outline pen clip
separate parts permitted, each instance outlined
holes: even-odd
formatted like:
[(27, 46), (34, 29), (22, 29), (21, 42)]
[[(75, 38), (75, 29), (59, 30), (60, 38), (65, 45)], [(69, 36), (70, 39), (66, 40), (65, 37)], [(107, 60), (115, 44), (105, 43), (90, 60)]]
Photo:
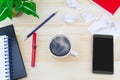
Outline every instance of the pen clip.
[(36, 45), (35, 45), (31, 47), (33, 48), (31, 49), (36, 49)]
[(36, 46), (36, 33), (34, 33), (33, 36), (32, 45), (33, 47)]

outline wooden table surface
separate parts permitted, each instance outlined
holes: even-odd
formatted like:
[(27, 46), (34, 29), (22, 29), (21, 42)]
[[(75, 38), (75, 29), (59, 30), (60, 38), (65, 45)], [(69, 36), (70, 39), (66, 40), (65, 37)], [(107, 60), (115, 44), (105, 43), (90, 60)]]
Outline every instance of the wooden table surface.
[[(66, 5), (66, 0), (33, 0), (36, 2), (37, 6), (37, 12), (40, 16), (40, 18), (38, 19), (28, 15), (24, 14), (22, 16), (14, 18), (11, 22), (8, 18), (4, 22), (0, 22), (0, 27), (13, 23), (15, 28), (16, 33), (20, 48), (24, 62), (26, 69), (27, 73), (27, 77), (20, 79), (21, 80), (120, 80), (120, 37), (115, 40), (114, 47), (114, 59), (115, 63), (114, 64), (114, 68), (115, 72), (114, 75), (109, 75), (93, 74), (92, 71), (92, 36), (90, 32), (88, 31), (88, 27), (92, 24), (94, 24), (92, 22), (88, 23), (86, 23), (82, 20), (81, 15), (82, 13), (86, 11), (93, 14), (98, 17), (99, 20), (102, 16), (106, 16), (108, 17), (113, 21), (120, 25), (120, 9), (116, 12), (114, 16), (109, 15), (107, 14), (87, 0), (77, 0), (83, 8), (80, 11), (70, 8)], [(62, 31), (63, 34), (65, 34), (70, 37), (72, 44), (73, 50), (77, 51), (79, 56), (75, 57), (69, 56), (63, 59), (58, 59), (51, 56), (48, 48), (48, 44), (51, 36), (60, 32)], [(47, 23), (40, 29), (37, 32), (37, 48), (36, 63), (36, 67), (32, 68), (31, 65), (31, 45), (32, 39), (31, 37), (25, 41), (24, 40), (27, 34), (30, 32), (37, 26), (46, 18), (51, 14), (58, 10), (58, 14)], [(75, 22), (70, 24), (64, 22), (64, 16), (70, 14), (71, 14), (79, 16), (78, 20)]]

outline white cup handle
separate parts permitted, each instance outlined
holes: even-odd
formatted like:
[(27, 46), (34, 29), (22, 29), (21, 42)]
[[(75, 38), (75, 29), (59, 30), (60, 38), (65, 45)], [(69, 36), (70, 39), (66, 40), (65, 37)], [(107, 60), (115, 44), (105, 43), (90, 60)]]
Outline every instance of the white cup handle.
[(73, 51), (70, 51), (71, 56), (75, 57), (79, 54), (78, 53), (72, 50)]

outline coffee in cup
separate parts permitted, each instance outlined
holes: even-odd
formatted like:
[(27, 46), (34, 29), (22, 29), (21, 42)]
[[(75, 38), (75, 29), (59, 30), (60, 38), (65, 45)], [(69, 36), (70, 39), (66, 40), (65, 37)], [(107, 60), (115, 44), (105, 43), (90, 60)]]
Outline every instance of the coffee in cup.
[(67, 56), (68, 54), (72, 54), (74, 56), (78, 55), (77, 54), (77, 53), (71, 50), (71, 43), (67, 36), (66, 36), (62, 34), (58, 34), (54, 36), (53, 36), (51, 41), (50, 42), (49, 47), (50, 51), (54, 56), (61, 57)]

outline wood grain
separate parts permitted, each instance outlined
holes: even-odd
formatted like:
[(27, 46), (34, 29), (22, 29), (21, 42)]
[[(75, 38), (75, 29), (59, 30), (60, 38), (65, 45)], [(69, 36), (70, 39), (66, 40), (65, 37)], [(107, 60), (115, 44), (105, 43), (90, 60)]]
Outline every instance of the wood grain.
[[(103, 75), (97, 74), (97, 75), (92, 73), (92, 36), (90, 32), (88, 31), (88, 27), (93, 23), (86, 23), (82, 20), (81, 16), (82, 12), (86, 11), (91, 13), (98, 17), (99, 18), (103, 16), (107, 16), (108, 17), (113, 21), (120, 25), (120, 20), (119, 14), (120, 16), (120, 10), (118, 10), (114, 16), (110, 16), (94, 5), (87, 0), (76, 0), (81, 4), (82, 8), (80, 11), (73, 9), (69, 8), (66, 4), (66, 0), (33, 0), (36, 2), (37, 6), (37, 12), (40, 16), (39, 20), (35, 18), (34, 17), (23, 14), (22, 16), (15, 18), (11, 21), (8, 19), (2, 22), (0, 22), (0, 27), (13, 23), (15, 28), (16, 33), (22, 55), (28, 76), (19, 80), (120, 80), (120, 38), (115, 39), (114, 50), (115, 70), (115, 74), (113, 75)], [(48, 44), (51, 36), (58, 33), (61, 32), (66, 35), (70, 37), (72, 44), (73, 50), (77, 51), (78, 52), (78, 56), (76, 58), (69, 56), (63, 59), (58, 59), (51, 56), (48, 48)], [(40, 29), (37, 32), (37, 48), (36, 67), (34, 68), (31, 67), (31, 44), (32, 40), (31, 36), (28, 40), (24, 41), (26, 35), (30, 32), (52, 13), (56, 11), (58, 11), (58, 14), (47, 23)], [(78, 15), (79, 19), (74, 23), (70, 24), (64, 22), (63, 19), (65, 15), (70, 14), (71, 14)]]

